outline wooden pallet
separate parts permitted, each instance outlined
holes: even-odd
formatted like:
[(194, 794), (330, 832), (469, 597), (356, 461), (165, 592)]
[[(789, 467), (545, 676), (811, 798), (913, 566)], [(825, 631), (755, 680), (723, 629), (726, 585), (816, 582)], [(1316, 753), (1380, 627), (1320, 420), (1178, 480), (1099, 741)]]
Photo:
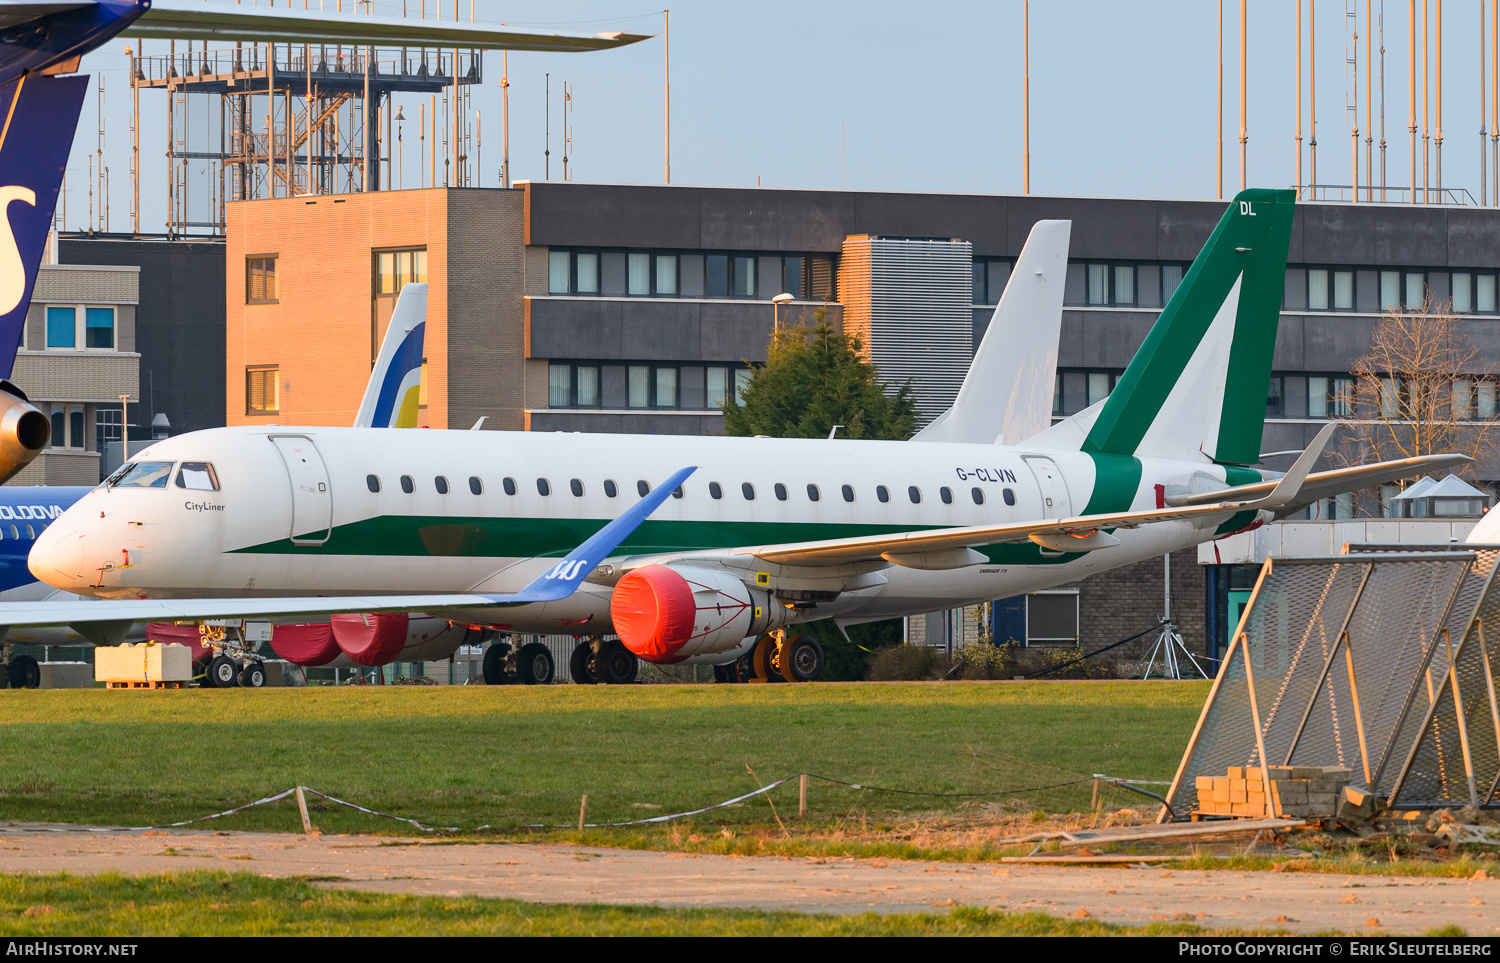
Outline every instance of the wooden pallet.
[(110, 681), (106, 683), (106, 687), (112, 689), (183, 689), (189, 687), (189, 681), (158, 681), (124, 682)]

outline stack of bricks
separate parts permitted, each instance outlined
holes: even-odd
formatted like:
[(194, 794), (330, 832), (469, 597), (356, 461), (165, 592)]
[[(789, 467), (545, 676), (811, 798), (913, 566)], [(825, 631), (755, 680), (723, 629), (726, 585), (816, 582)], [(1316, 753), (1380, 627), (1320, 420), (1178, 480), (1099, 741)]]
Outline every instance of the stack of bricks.
[(1259, 767), (1230, 767), (1225, 777), (1197, 777), (1198, 812), (1204, 815), (1253, 817), (1332, 818), (1341, 793), (1351, 778), (1351, 771), (1345, 768), (1268, 766), (1270, 793), (1268, 798), (1266, 777)]

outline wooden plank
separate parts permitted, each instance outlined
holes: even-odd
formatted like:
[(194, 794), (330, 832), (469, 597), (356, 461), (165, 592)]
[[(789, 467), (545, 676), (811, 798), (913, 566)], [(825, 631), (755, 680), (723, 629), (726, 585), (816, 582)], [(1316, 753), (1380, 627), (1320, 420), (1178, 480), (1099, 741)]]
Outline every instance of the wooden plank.
[(1307, 819), (1236, 819), (1109, 828), (1096, 830), (1079, 830), (1041, 832), (1022, 837), (996, 841), (1000, 844), (1058, 841), (1061, 846), (1067, 847), (1114, 842), (1165, 839), (1253, 832), (1285, 828), (1294, 828), (1309, 825)]
[(1134, 855), (1108, 854), (1093, 856), (1027, 856), (1001, 857), (1000, 862), (1005, 863), (1078, 865), (1083, 864), (1129, 864), (1188, 860), (1196, 857), (1185, 855)]

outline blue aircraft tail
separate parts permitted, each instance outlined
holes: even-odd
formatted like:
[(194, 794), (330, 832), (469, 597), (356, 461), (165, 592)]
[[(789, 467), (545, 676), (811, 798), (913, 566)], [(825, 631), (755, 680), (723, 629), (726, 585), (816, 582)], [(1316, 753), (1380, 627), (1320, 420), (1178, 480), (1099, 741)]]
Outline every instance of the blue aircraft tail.
[(0, 329), (0, 379), (10, 378), (59, 191), (88, 82), (86, 76), (54, 76), (29, 74), (0, 86), (0, 215)]

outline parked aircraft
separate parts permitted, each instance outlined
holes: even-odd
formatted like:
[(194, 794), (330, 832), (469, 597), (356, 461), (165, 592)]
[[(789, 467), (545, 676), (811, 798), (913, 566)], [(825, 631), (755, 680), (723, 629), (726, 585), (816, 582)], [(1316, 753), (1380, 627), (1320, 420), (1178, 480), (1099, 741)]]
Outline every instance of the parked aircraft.
[[(643, 35), (612, 33), (590, 35), (540, 32), (479, 25), (241, 6), (222, 6), (187, 0), (6, 0), (0, 4), (0, 106), (5, 112), (0, 132), (0, 345), (18, 345), (87, 84), (87, 76), (75, 75), (83, 55), (128, 30), (134, 38), (167, 40), (375, 44), (567, 52), (611, 49), (646, 39)], [(46, 447), (51, 430), (46, 418), (9, 379), (12, 361), (0, 363), (0, 483), (10, 478)]]
[[(1015, 446), (934, 442), (914, 453), (904, 442), (495, 432), (416, 432), (397, 446), (364, 429), (239, 427), (189, 433), (153, 445), (57, 519), (31, 552), (32, 573), (54, 585), (112, 602), (0, 605), (0, 621), (69, 624), (105, 644), (130, 620), (280, 617), (333, 612), (427, 611), (464, 623), (523, 633), (617, 634), (625, 650), (658, 664), (729, 663), (754, 647), (758, 675), (806, 679), (818, 669), (816, 644), (787, 630), (812, 619), (835, 617), (849, 623), (931, 611), (1033, 591), (1263, 523), (1318, 498), (1465, 458), (1443, 455), (1341, 471), (1336, 481), (1307, 473), (1332, 427), (1281, 477), (1246, 467), (1257, 462), (1293, 209), (1292, 191), (1249, 190), (1235, 198), (1108, 400)], [(633, 517), (635, 526), (599, 560), (568, 553), (571, 545)], [(551, 573), (575, 588), (541, 597), (495, 595)], [(660, 486), (652, 481), (673, 464), (698, 467), (690, 485), (685, 468)], [(532, 648), (532, 671), (550, 670), (550, 655)], [(637, 509), (661, 504), (650, 522)]]

